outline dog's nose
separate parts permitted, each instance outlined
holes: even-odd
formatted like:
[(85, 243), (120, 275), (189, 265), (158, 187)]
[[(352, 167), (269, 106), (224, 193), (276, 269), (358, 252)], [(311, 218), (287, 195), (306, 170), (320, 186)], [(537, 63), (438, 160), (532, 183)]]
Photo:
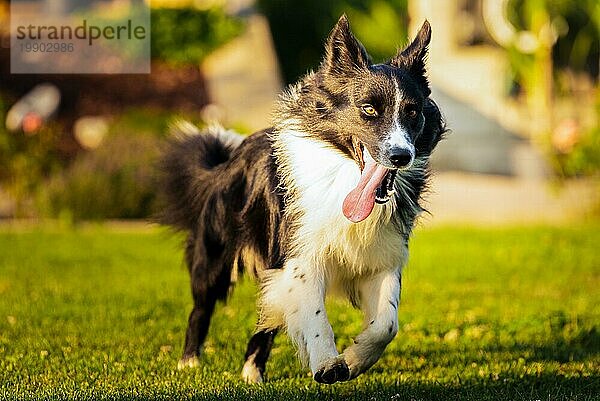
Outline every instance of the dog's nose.
[(396, 168), (400, 168), (408, 166), (412, 160), (412, 156), (411, 152), (407, 149), (396, 147), (391, 149), (389, 158), (391, 162)]

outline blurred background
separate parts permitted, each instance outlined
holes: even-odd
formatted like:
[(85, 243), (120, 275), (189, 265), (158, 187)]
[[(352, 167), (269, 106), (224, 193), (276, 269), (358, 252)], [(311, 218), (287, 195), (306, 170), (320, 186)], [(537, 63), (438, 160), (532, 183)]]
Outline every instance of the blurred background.
[[(170, 122), (181, 117), (202, 125), (216, 120), (245, 134), (268, 126), (271, 108), (280, 91), (319, 63), (325, 38), (342, 12), (348, 15), (354, 32), (377, 62), (387, 59), (415, 33), (425, 18), (431, 22), (433, 34), (428, 65), (434, 99), (439, 103), (452, 132), (436, 151), (433, 161), (436, 176), (428, 198), (426, 224), (456, 221), (474, 223), (564, 222), (573, 219), (600, 219), (600, 110), (599, 69), (600, 3), (596, 0), (332, 0), (283, 1), (279, 0), (152, 0), (151, 5), (152, 73), (147, 75), (23, 75), (10, 73), (9, 2), (0, 0), (0, 217), (6, 221), (49, 218), (67, 221), (146, 218), (156, 210), (155, 161)], [(30, 0), (12, 4), (24, 13), (32, 4), (46, 1), (55, 10), (69, 10), (78, 0)], [(102, 0), (97, 6), (108, 8), (125, 0)]]

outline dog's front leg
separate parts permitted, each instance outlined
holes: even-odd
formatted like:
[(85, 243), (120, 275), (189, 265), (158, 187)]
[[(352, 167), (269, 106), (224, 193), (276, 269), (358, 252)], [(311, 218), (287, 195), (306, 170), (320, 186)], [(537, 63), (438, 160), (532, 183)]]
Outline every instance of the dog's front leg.
[(358, 283), (360, 305), (365, 317), (364, 330), (355, 338), (354, 344), (347, 348), (342, 354), (350, 370), (350, 378), (355, 378), (375, 364), (382, 354), (387, 345), (392, 341), (398, 330), (398, 315), (397, 311), (401, 284), (401, 271), (397, 269), (392, 271), (379, 274), (368, 278)]
[(297, 345), (301, 356), (308, 363), (316, 381), (324, 383), (332, 383), (349, 379), (349, 370), (343, 359), (338, 354), (335, 343), (333, 330), (328, 320), (324, 302), (325, 298), (325, 280), (321, 271), (305, 261), (294, 259), (287, 262), (284, 273), (285, 294), (280, 301), (284, 306), (284, 313), (288, 334)]

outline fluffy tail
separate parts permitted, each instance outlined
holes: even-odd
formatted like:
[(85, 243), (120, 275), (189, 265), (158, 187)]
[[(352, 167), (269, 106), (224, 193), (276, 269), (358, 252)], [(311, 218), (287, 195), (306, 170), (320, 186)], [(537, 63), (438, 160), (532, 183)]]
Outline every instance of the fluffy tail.
[(160, 167), (162, 172), (162, 178), (160, 184), (164, 206), (158, 217), (159, 222), (173, 227), (180, 230), (192, 230), (197, 226), (203, 203), (210, 188), (213, 168), (229, 160), (232, 152), (243, 140), (242, 136), (232, 131), (228, 131), (218, 126), (208, 128), (205, 132), (201, 132), (197, 127), (187, 122), (180, 122), (175, 125), (172, 130), (173, 137), (164, 153)]

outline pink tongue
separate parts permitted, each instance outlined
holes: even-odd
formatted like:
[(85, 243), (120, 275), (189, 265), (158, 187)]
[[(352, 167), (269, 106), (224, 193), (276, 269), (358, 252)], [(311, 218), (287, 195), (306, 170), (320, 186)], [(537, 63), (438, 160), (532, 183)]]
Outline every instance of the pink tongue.
[(358, 184), (345, 198), (343, 204), (343, 213), (352, 222), (357, 223), (367, 218), (371, 213), (375, 203), (375, 196), (376, 190), (381, 184), (389, 169), (379, 165), (371, 158), (371, 160), (365, 160), (365, 164)]

